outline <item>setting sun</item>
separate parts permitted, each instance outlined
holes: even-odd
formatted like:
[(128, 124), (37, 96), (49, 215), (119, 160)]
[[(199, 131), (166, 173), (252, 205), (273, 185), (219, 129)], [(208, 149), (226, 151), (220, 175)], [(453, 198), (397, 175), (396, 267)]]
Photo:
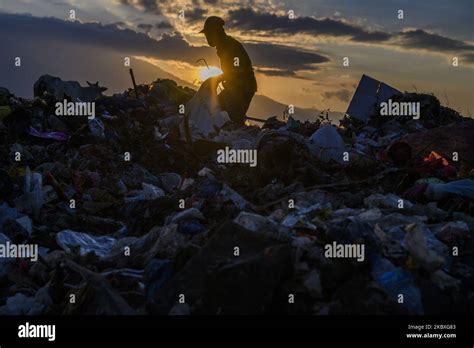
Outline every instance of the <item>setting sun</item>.
[(223, 73), (221, 69), (213, 66), (208, 66), (210, 67), (203, 67), (199, 72), (199, 78), (201, 81), (205, 81), (207, 79), (211, 77), (217, 76)]

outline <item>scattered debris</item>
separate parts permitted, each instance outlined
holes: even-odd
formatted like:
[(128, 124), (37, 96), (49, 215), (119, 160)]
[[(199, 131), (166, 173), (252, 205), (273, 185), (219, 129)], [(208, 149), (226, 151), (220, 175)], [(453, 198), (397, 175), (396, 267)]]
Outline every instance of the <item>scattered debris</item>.
[[(0, 259), (0, 314), (172, 314), (341, 314), (341, 303), (345, 313), (374, 314), (472, 313), (473, 289), (474, 262), (473, 213), (474, 203), (473, 121), (442, 105), (431, 95), (401, 92), (364, 74), (345, 116), (337, 127), (327, 116), (303, 123), (291, 116), (281, 119), (270, 117), (262, 127), (235, 125), (222, 113), (206, 81), (198, 92), (178, 86), (174, 81), (158, 79), (149, 85), (138, 85), (120, 94), (104, 96), (98, 82), (85, 87), (44, 74), (34, 86), (35, 99), (19, 98), (0, 87), (0, 150), (2, 162), (0, 170), (0, 248), (14, 244), (39, 246), (39, 261), (21, 257)], [(393, 101), (420, 103), (419, 117), (381, 117), (380, 102)], [(217, 162), (217, 150), (228, 147), (242, 152), (257, 150), (257, 166)], [(95, 102), (95, 115), (71, 117), (54, 113), (56, 101)]]

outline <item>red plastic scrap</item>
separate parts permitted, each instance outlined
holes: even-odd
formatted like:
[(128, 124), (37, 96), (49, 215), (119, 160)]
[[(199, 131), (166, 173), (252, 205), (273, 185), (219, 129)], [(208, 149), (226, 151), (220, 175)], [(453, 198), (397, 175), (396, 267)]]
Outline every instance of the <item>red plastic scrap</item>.
[(444, 166), (448, 166), (449, 164), (449, 162), (443, 157), (435, 151), (431, 151), (431, 152), (428, 156), (423, 159), (423, 161), (428, 162), (434, 162), (438, 161)]
[(431, 153), (421, 161), (420, 165), (416, 166), (416, 172), (423, 176), (428, 177), (436, 177), (442, 179), (446, 179), (451, 178), (456, 176), (457, 171), (455, 167), (449, 164), (448, 160), (436, 152), (431, 150)]

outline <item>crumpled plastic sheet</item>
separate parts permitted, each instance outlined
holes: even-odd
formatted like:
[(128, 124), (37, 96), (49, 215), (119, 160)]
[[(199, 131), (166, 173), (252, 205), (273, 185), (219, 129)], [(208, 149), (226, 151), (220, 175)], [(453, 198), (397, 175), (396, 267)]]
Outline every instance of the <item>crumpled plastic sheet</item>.
[(346, 149), (345, 144), (342, 138), (339, 134), (334, 126), (330, 125), (325, 125), (320, 128), (310, 137), (309, 142), (309, 147), (312, 152), (319, 158), (323, 161), (326, 162), (333, 160), (341, 164), (345, 163), (343, 162), (343, 153)]
[(70, 230), (64, 230), (56, 234), (56, 243), (67, 252), (72, 252), (71, 248), (75, 247), (79, 247), (80, 255), (85, 255), (91, 252), (101, 258), (107, 257), (112, 247), (113, 247), (117, 240), (114, 238), (106, 236), (93, 236), (85, 233), (77, 232)]
[(440, 199), (450, 194), (457, 195), (469, 198), (474, 200), (474, 180), (466, 179), (464, 180), (460, 180), (447, 183), (429, 183), (426, 192), (427, 196), (434, 199)]
[(69, 136), (66, 133), (62, 132), (41, 132), (30, 126), (29, 129), (29, 134), (35, 137), (46, 139), (58, 140), (59, 141), (64, 141), (68, 140)]
[(190, 125), (194, 130), (192, 136), (202, 136), (206, 137), (214, 131), (214, 126), (221, 128), (226, 122), (230, 120), (227, 112), (221, 110), (220, 106), (217, 99), (217, 92), (211, 88), (211, 81), (209, 79), (204, 82), (196, 93), (186, 106), (186, 109), (189, 110), (189, 121)]

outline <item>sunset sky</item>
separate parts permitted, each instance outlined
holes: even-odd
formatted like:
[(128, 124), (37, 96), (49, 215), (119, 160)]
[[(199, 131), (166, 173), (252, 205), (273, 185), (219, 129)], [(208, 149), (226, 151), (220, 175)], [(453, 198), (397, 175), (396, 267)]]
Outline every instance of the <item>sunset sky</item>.
[[(434, 93), (441, 101), (466, 115), (474, 113), (474, 1), (470, 0), (384, 0), (301, 0), (297, 1), (187, 0), (0, 0), (0, 85), (21, 96), (32, 97), (34, 80), (46, 73), (68, 80), (77, 80), (82, 84), (98, 80), (114, 94), (130, 87), (128, 71), (123, 64), (124, 57), (131, 57), (138, 83), (151, 82), (165, 72), (184, 82), (198, 86), (204, 63), (195, 63), (198, 58), (205, 58), (210, 66), (219, 67), (215, 49), (207, 46), (204, 36), (198, 33), (208, 15), (217, 15), (225, 19), (227, 32), (243, 43), (253, 61), (258, 83), (258, 93), (285, 104), (292, 104), (299, 107), (345, 111), (359, 79), (364, 73), (401, 90)], [(14, 66), (14, 57), (22, 57), (21, 68)], [(342, 67), (342, 57), (349, 57), (350, 67)], [(459, 57), (459, 67), (452, 67), (452, 57)], [(76, 13), (76, 22), (68, 18), (72, 8)], [(397, 19), (399, 9), (404, 10), (404, 20)], [(290, 19), (287, 13), (294, 10), (295, 18)], [(184, 9), (184, 20), (178, 17)]]

